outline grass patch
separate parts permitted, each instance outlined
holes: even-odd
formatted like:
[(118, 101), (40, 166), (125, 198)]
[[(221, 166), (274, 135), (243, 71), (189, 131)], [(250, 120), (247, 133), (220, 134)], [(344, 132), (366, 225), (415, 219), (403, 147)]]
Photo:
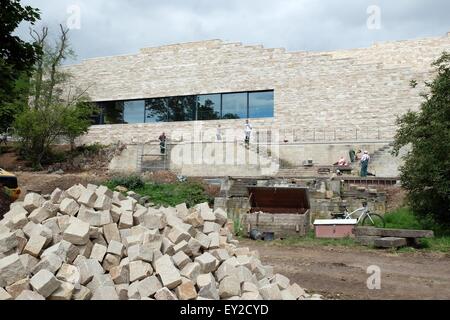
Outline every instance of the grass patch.
[(273, 244), (277, 245), (296, 246), (349, 246), (353, 247), (360, 246), (354, 239), (349, 237), (338, 239), (328, 239), (316, 238), (314, 231), (311, 230), (305, 237), (291, 237), (281, 240), (273, 240)]
[(189, 208), (201, 203), (208, 202), (210, 205), (213, 204), (214, 199), (207, 194), (204, 187), (201, 183), (188, 181), (184, 182), (166, 183), (144, 183), (142, 179), (138, 176), (129, 176), (127, 177), (116, 177), (106, 182), (106, 186), (113, 190), (117, 186), (123, 186), (130, 190), (131, 190), (142, 196), (148, 196), (155, 205), (168, 206), (175, 206), (182, 203), (186, 203)]
[(384, 216), (386, 223), (386, 228), (399, 229), (408, 229), (421, 230), (423, 227), (419, 220), (415, 216), (412, 211), (408, 208), (401, 208), (397, 210), (389, 213)]

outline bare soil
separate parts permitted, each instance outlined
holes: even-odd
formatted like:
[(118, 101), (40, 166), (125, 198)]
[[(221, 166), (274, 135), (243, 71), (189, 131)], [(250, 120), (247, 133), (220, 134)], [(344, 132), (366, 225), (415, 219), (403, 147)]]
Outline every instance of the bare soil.
[[(375, 300), (386, 299), (392, 300), (405, 299), (450, 299), (450, 254), (425, 252), (405, 253), (395, 253), (391, 251), (350, 247), (320, 246), (287, 246), (248, 240), (242, 240), (239, 244), (260, 252), (262, 263), (274, 266), (275, 272), (283, 274), (306, 289), (309, 293), (318, 293), (329, 299)], [(367, 269), (370, 265), (375, 265), (381, 268), (381, 290), (368, 290), (366, 283), (368, 278)]]

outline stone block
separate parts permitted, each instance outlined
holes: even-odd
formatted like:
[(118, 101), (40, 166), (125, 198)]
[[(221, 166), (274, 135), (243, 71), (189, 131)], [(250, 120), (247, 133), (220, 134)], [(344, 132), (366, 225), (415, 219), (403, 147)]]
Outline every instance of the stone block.
[(133, 213), (130, 211), (123, 211), (121, 216), (119, 220), (119, 229), (127, 229), (133, 227)]
[(103, 195), (104, 195), (110, 198), (113, 198), (114, 193), (108, 187), (101, 185), (103, 186), (98, 186), (96, 190), (95, 191), (98, 196)]
[(8, 286), (18, 281), (27, 277), (27, 273), (22, 263), (18, 254), (13, 254), (0, 259), (0, 287)]
[(120, 206), (123, 211), (127, 211), (132, 212), (135, 210), (135, 206), (136, 206), (137, 202), (136, 200), (131, 198), (127, 198), (126, 200), (122, 200), (120, 203)]
[(21, 279), (10, 285), (5, 287), (5, 289), (9, 295), (11, 295), (14, 299), (20, 295), (23, 291), (27, 290), (31, 290), (30, 281), (31, 280), (27, 277), (28, 278)]
[(219, 288), (219, 297), (223, 299), (241, 295), (241, 288), (240, 281), (235, 277), (231, 276), (227, 276), (220, 281)]
[(207, 252), (205, 252), (200, 256), (196, 257), (194, 261), (200, 264), (202, 274), (203, 273), (207, 273), (215, 271), (216, 267), (218, 263), (217, 259), (214, 256)]
[(41, 270), (31, 278), (30, 283), (34, 290), (38, 292), (41, 295), (46, 298), (48, 297), (59, 288), (61, 284), (54, 275), (54, 274), (47, 270)]
[(67, 283), (72, 283), (70, 284), (76, 285), (80, 284), (80, 281), (81, 277), (79, 269), (75, 266), (68, 264), (64, 263), (59, 270), (56, 275), (57, 279)]
[(194, 283), (191, 281), (186, 281), (179, 285), (175, 290), (177, 296), (179, 300), (193, 300), (197, 298), (197, 292)]
[(4, 233), (0, 234), (0, 253), (4, 253), (10, 251), (18, 246), (18, 241), (17, 237), (15, 233), (9, 233), (11, 232), (7, 233)]
[(164, 287), (163, 287), (156, 292), (154, 297), (156, 301), (157, 300), (165, 301), (170, 300), (178, 300), (177, 296), (171, 292), (168, 288)]
[(227, 223), (228, 219), (227, 213), (221, 208), (218, 208), (214, 211), (215, 219), (216, 217), (215, 222), (221, 226), (222, 227)]
[(109, 300), (107, 301), (115, 300), (119, 300), (119, 297), (116, 291), (114, 286), (101, 286), (94, 291), (92, 298), (92, 300)]
[(183, 240), (187, 242), (189, 241), (191, 237), (190, 234), (183, 230), (178, 226), (174, 226), (171, 230), (167, 236), (167, 237), (172, 243), (177, 244)]
[(66, 195), (70, 198), (75, 199), (73, 200), (78, 200), (85, 189), (82, 185), (78, 184), (78, 185), (73, 186), (65, 191)]
[(220, 248), (220, 236), (218, 232), (213, 232), (208, 234), (208, 238), (210, 239), (209, 249), (216, 249)]
[(221, 228), (222, 227), (218, 224), (214, 222), (208, 221), (207, 220), (204, 224), (203, 229), (203, 233), (205, 234), (209, 234), (213, 232), (219, 233)]
[(288, 289), (293, 297), (296, 299), (298, 299), (305, 296), (306, 294), (305, 290), (298, 285), (298, 284), (295, 283), (291, 285), (290, 286)]
[(78, 204), (82, 204), (90, 208), (94, 208), (97, 199), (97, 195), (95, 192), (85, 189), (81, 194), (78, 200)]
[(74, 200), (70, 198), (66, 198), (61, 202), (60, 207), (60, 212), (67, 215), (71, 216), (75, 216), (78, 212), (80, 208), (79, 204)]
[(274, 283), (278, 285), (280, 289), (281, 290), (285, 290), (289, 288), (290, 284), (290, 280), (286, 277), (280, 274), (275, 274), (273, 278), (271, 279), (271, 283)]
[(214, 222), (216, 219), (215, 214), (214, 216), (213, 210), (209, 207), (208, 203), (201, 203), (193, 208), (200, 212), (200, 215), (205, 222), (209, 221)]
[(40, 271), (42, 270), (46, 270), (54, 274), (59, 270), (63, 263), (63, 261), (60, 256), (57, 255), (53, 253), (50, 253), (44, 257), (32, 268), (31, 272), (32, 274), (36, 274)]
[(74, 219), (63, 233), (63, 239), (67, 241), (76, 245), (83, 245), (87, 243), (89, 239), (89, 234), (90, 226), (89, 224), (78, 219), (75, 220)]
[(397, 248), (402, 247), (407, 245), (407, 241), (406, 238), (389, 237), (385, 237), (383, 238), (375, 239), (374, 242), (374, 246), (380, 248)]
[(127, 300), (129, 299), (128, 295), (129, 285), (127, 284), (118, 284), (120, 285), (115, 285), (115, 289), (119, 297), (119, 300)]
[(28, 193), (25, 197), (23, 203), (23, 208), (29, 212), (30, 213), (36, 209), (41, 207), (45, 200), (42, 196), (36, 193)]
[(75, 288), (72, 297), (73, 300), (80, 300), (78, 301), (90, 300), (92, 296), (92, 293), (87, 287), (83, 286), (79, 286), (79, 288)]
[(45, 300), (45, 298), (43, 296), (36, 292), (30, 290), (26, 290), (22, 292), (15, 300)]
[(32, 269), (34, 268), (34, 267), (39, 261), (38, 259), (28, 254), (23, 254), (19, 256), (23, 266), (24, 266), (25, 269), (27, 274), (30, 274)]
[(104, 259), (102, 265), (103, 269), (107, 272), (111, 272), (109, 271), (114, 267), (119, 266), (121, 260), (119, 256), (114, 255), (110, 254), (107, 254)]
[(32, 211), (28, 217), (28, 219), (38, 224), (41, 223), (47, 219), (52, 217), (56, 216), (56, 213), (53, 213), (47, 209), (42, 207), (41, 207)]
[(0, 301), (14, 300), (13, 299), (13, 297), (4, 289), (0, 287)]
[(74, 265), (78, 267), (80, 274), (80, 284), (85, 285), (91, 281), (95, 275), (103, 274), (104, 272), (103, 268), (102, 267), (99, 263), (99, 262), (95, 260), (89, 259), (83, 256), (79, 256), (74, 260)]
[(125, 249), (124, 245), (122, 243), (115, 240), (111, 240), (109, 243), (107, 250), (107, 253), (113, 254), (121, 258), (122, 257), (123, 257)]
[(283, 298), (279, 287), (277, 284), (271, 283), (273, 284), (266, 285), (262, 287), (261, 287), (259, 291), (264, 300), (282, 300)]
[(190, 262), (181, 270), (181, 274), (182, 276), (187, 278), (194, 282), (196, 282), (197, 277), (200, 275), (201, 271), (201, 267), (199, 263), (197, 262)]
[(201, 232), (199, 232), (195, 235), (195, 239), (199, 241), (201, 245), (202, 248), (206, 250), (207, 249), (208, 249), (211, 242), (211, 238), (207, 235)]
[(134, 282), (145, 278), (152, 275), (153, 271), (151, 264), (139, 260), (137, 261), (130, 262), (129, 266), (130, 274), (130, 282)]
[(111, 278), (116, 285), (123, 284), (129, 284), (130, 282), (130, 270), (129, 265), (119, 265), (112, 268), (111, 267), (110, 274)]
[(94, 204), (94, 208), (98, 210), (110, 210), (112, 206), (112, 198), (104, 194), (100, 195), (99, 194)]
[(204, 221), (199, 212), (198, 211), (194, 211), (185, 217), (183, 219), (184, 222), (189, 224), (196, 228), (200, 227), (204, 225)]
[(44, 248), (45, 245), (47, 240), (46, 238), (39, 235), (33, 235), (28, 241), (23, 251), (23, 253), (28, 254), (35, 257), (39, 257)]
[(187, 255), (183, 252), (181, 251), (172, 256), (172, 259), (177, 268), (181, 270), (185, 266), (190, 262), (191, 262), (191, 260), (188, 255)]
[(156, 272), (159, 276), (163, 285), (169, 289), (173, 289), (178, 286), (182, 282), (180, 273), (178, 269), (174, 265), (169, 255), (165, 255), (155, 261), (155, 266)]
[(102, 263), (107, 251), (107, 247), (99, 244), (94, 244), (94, 245), (91, 252), (90, 259), (93, 259), (99, 262), (100, 263)]
[(48, 297), (48, 300), (64, 301), (68, 301), (71, 300), (75, 287), (72, 283), (62, 282), (61, 281), (60, 287), (55, 291)]
[(94, 293), (98, 288), (107, 286), (114, 287), (114, 283), (111, 278), (110, 274), (95, 274), (90, 282), (86, 284), (86, 287), (92, 291)]
[(61, 189), (57, 188), (51, 193), (50, 197), (50, 201), (55, 204), (60, 204), (63, 199), (62, 200), (63, 191)]
[(243, 283), (242, 284), (242, 292), (255, 292), (259, 294), (259, 289), (257, 285), (256, 285), (252, 282), (245, 282)]
[(162, 284), (161, 283), (156, 276), (152, 276), (146, 278), (139, 282), (138, 290), (141, 297), (153, 297), (157, 291), (161, 289), (162, 288)]

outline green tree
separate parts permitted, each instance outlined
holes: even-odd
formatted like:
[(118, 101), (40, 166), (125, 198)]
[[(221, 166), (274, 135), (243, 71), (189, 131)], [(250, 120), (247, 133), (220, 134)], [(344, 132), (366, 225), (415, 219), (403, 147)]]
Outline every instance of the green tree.
[(0, 132), (4, 131), (10, 126), (16, 115), (21, 109), (17, 107), (24, 106), (18, 102), (23, 96), (24, 84), (27, 84), (27, 78), (30, 74), (35, 63), (41, 53), (41, 49), (38, 45), (25, 42), (13, 33), (21, 22), (27, 22), (34, 24), (40, 17), (38, 10), (29, 6), (22, 6), (19, 0), (1, 0), (0, 21)]
[(68, 57), (73, 55), (68, 39), (68, 30), (60, 26), (61, 33), (55, 47), (50, 46), (47, 41), (48, 30), (45, 26), (40, 33), (33, 31), (32, 35), (43, 51), (43, 55), (37, 60), (34, 73), (31, 79), (30, 98), (30, 103), (24, 112), (18, 115), (14, 123), (15, 133), (19, 137), (21, 154), (27, 159), (31, 161), (33, 166), (37, 168), (42, 168), (42, 164), (51, 159), (52, 153), (51, 146), (57, 143), (70, 142), (73, 149), (75, 139), (87, 131), (91, 123), (92, 108), (86, 93), (87, 89), (83, 90), (72, 86), (70, 82), (71, 75), (61, 69), (62, 64)]
[(418, 112), (409, 112), (397, 120), (399, 128), (395, 138), (394, 154), (398, 155), (402, 147), (408, 146), (410, 150), (404, 158), (405, 162), (401, 169), (401, 179), (403, 187), (408, 191), (408, 200), (413, 211), (422, 219), (436, 222), (450, 228), (450, 53), (444, 52), (438, 60), (433, 63), (438, 75), (432, 82), (426, 82), (427, 92), (422, 94), (425, 100)]

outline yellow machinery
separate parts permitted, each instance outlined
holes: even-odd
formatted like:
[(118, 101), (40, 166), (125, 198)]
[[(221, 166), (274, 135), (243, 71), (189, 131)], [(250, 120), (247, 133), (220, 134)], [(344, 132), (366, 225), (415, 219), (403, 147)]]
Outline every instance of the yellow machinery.
[(0, 168), (0, 188), (1, 186), (0, 192), (2, 195), (6, 195), (11, 201), (14, 201), (18, 199), (20, 195), (21, 191), (18, 185), (17, 177), (15, 175)]

